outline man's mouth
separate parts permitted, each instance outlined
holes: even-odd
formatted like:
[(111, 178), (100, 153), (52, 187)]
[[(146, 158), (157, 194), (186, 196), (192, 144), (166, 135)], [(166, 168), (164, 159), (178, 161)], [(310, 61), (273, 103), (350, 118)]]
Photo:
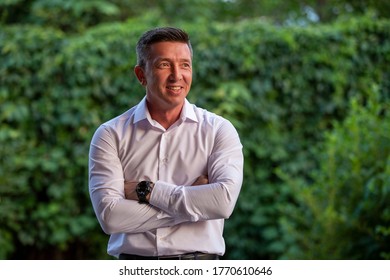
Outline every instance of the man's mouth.
[(170, 90), (172, 90), (176, 91), (181, 89), (183, 87), (177, 86), (168, 86), (167, 88)]

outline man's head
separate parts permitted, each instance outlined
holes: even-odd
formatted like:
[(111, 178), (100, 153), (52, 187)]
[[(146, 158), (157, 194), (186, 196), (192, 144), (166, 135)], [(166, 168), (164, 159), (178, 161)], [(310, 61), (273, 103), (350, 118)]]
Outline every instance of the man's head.
[(149, 111), (153, 113), (157, 111), (162, 112), (179, 112), (184, 104), (185, 99), (190, 90), (192, 81), (192, 49), (190, 44), (188, 35), (182, 30), (170, 27), (154, 29), (143, 34), (137, 45), (138, 65), (135, 66), (134, 71), (139, 81), (145, 88)]
[(186, 43), (190, 50), (192, 56), (192, 47), (187, 33), (180, 29), (172, 27), (159, 27), (161, 28), (156, 28), (148, 31), (143, 34), (140, 38), (138, 42), (136, 47), (137, 59), (137, 64), (141, 67), (145, 67), (146, 63), (150, 57), (150, 46), (156, 43), (163, 42), (177, 42)]

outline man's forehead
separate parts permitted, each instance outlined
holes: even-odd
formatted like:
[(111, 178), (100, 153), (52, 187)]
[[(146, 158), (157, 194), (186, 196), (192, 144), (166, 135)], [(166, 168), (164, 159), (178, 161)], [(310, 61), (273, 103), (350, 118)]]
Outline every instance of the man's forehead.
[(154, 52), (163, 52), (182, 51), (188, 51), (188, 53), (190, 53), (190, 49), (187, 43), (181, 42), (172, 41), (168, 41), (166, 42), (161, 42), (155, 43), (150, 46), (150, 50)]
[(186, 43), (176, 42), (162, 42), (151, 45), (150, 51), (150, 55), (153, 60), (165, 60), (163, 59), (170, 60), (180, 60), (191, 61), (191, 52), (187, 44)]

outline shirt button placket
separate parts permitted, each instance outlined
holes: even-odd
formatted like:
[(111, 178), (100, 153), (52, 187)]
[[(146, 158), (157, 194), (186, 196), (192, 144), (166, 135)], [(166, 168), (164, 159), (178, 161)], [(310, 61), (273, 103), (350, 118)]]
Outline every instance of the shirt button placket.
[(168, 161), (167, 152), (168, 143), (167, 138), (168, 138), (166, 133), (163, 133), (161, 137), (159, 151), (159, 179), (165, 181), (167, 180), (166, 175), (167, 174), (166, 170)]
[[(159, 169), (158, 167), (159, 172), (158, 176), (160, 180), (164, 181), (168, 181), (167, 174), (167, 167), (168, 159), (167, 155), (168, 145), (168, 138), (166, 133), (162, 133), (159, 145), (159, 157), (158, 161)], [(165, 249), (167, 248), (168, 244), (166, 244), (165, 237), (169, 233), (169, 229), (165, 228), (158, 228), (156, 232), (156, 237), (157, 249), (159, 253), (160, 254), (164, 254)]]

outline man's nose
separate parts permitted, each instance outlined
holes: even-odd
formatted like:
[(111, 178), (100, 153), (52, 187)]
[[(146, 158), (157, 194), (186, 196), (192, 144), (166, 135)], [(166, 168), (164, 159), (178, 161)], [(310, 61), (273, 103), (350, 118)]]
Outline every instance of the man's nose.
[(180, 68), (175, 66), (176, 67), (171, 67), (171, 70), (170, 79), (174, 81), (177, 81), (182, 79), (182, 73)]

